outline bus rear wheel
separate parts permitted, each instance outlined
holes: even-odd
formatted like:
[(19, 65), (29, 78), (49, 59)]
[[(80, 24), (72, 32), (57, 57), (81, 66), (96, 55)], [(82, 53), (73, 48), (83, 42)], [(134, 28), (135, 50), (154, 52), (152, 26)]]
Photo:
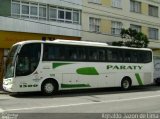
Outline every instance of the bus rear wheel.
[(121, 89), (123, 90), (127, 90), (131, 88), (131, 82), (130, 78), (126, 78), (128, 77), (124, 78), (121, 82)]
[(42, 94), (49, 96), (55, 94), (57, 91), (57, 86), (55, 82), (54, 84), (54, 82), (50, 80), (47, 80), (43, 82), (42, 85), (41, 90)]

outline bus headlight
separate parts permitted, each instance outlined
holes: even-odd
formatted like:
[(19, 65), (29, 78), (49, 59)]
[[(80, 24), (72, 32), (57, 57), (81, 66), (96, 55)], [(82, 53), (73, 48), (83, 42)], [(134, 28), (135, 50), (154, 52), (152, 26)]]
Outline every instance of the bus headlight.
[(4, 80), (3, 84), (4, 82), (4, 85), (9, 85), (13, 84), (13, 80), (11, 79), (8, 79)]

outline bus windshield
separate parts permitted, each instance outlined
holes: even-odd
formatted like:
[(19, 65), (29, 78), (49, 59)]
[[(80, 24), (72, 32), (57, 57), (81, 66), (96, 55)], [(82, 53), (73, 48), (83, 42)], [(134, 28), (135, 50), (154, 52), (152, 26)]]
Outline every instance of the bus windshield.
[(15, 62), (15, 58), (17, 50), (20, 45), (16, 45), (11, 48), (8, 56), (6, 62), (5, 74), (4, 77), (6, 78), (10, 78), (14, 76)]

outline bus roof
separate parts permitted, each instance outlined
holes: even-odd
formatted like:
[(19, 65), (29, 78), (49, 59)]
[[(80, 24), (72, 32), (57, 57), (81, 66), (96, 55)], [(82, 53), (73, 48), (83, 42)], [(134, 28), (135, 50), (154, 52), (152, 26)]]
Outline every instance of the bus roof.
[(82, 41), (68, 40), (61, 39), (57, 39), (53, 41), (47, 41), (33, 40), (22, 41), (15, 44), (13, 45), (21, 44), (36, 43), (43, 43), (58, 44), (64, 44), (73, 45), (92, 46), (104, 47), (115, 48), (126, 49), (141, 50), (152, 50), (148, 48), (137, 48), (122, 46), (113, 46), (109, 45), (106, 43), (94, 42)]
[(94, 46), (108, 46), (108, 44), (106, 43), (95, 42), (81, 41), (68, 40), (64, 40), (58, 39), (53, 42), (55, 43), (61, 43), (66, 44), (79, 45), (88, 45), (91, 46), (89, 45)]

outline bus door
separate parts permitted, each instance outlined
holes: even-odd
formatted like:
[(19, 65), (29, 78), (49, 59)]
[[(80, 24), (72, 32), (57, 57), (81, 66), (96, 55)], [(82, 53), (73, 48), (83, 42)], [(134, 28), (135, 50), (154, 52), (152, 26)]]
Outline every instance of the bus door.
[(41, 44), (39, 43), (34, 43), (30, 44), (26, 44), (23, 46), (22, 47), (20, 51), (17, 56), (16, 63), (16, 69), (15, 76), (16, 74), (17, 87), (19, 87), (21, 91), (26, 91), (24, 90), (30, 91), (30, 90), (32, 91), (38, 87), (38, 82), (39, 84), (40, 78), (38, 76), (40, 72), (38, 69), (38, 65), (40, 60), (41, 48)]

